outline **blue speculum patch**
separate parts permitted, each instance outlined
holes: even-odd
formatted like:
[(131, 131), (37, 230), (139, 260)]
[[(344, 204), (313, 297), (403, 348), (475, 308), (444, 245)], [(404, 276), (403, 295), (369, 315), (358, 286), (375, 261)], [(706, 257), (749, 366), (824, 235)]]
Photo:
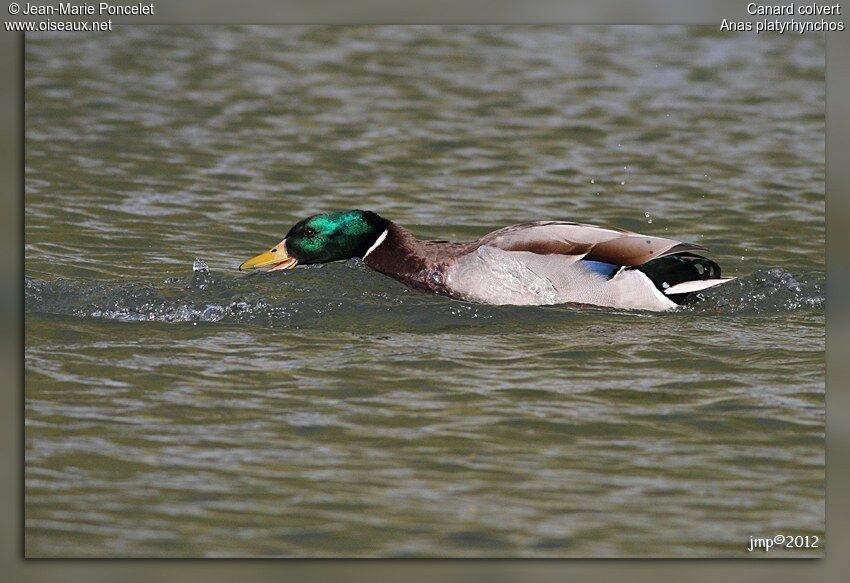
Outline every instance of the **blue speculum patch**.
[(603, 262), (588, 260), (582, 260), (581, 264), (587, 267), (593, 271), (609, 278), (613, 276), (620, 267), (620, 266)]

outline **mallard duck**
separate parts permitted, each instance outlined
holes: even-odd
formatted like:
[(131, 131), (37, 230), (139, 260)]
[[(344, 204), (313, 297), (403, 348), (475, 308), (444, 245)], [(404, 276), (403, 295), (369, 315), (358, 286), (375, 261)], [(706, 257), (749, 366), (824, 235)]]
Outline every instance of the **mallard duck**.
[(242, 263), (239, 270), (263, 268), (274, 271), (359, 257), (370, 268), (395, 279), (410, 287), (464, 300), (491, 304), (534, 305), (569, 303), (657, 311), (671, 309), (688, 301), (694, 293), (733, 279), (721, 276), (721, 269), (716, 262), (694, 253), (706, 249), (699, 245), (612, 228), (562, 221), (542, 221), (511, 225), (492, 232), (473, 242), (460, 243), (417, 239), (405, 228), (370, 211), (351, 210), (311, 216), (296, 223), (277, 246)]

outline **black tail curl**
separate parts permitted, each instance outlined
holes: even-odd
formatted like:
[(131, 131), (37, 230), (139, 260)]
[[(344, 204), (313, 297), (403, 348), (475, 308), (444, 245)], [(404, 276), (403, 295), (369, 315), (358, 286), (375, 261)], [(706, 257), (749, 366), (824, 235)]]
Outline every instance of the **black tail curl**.
[[(686, 282), (721, 278), (721, 268), (717, 263), (702, 256), (690, 253), (680, 253), (674, 255), (670, 255), (655, 259), (634, 268), (645, 274), (662, 293), (671, 286)], [(672, 301), (678, 304), (687, 303), (694, 293), (685, 293), (666, 296)]]

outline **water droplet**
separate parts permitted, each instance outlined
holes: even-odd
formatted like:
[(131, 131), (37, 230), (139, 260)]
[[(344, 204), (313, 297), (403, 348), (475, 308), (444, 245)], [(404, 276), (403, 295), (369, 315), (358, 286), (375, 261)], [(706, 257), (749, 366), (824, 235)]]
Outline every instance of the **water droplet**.
[(595, 184), (595, 179), (592, 178), (590, 181), (591, 184)]
[(621, 185), (625, 185), (626, 181), (625, 183), (625, 180), (624, 180), (620, 182)]
[(653, 221), (651, 214), (649, 212), (645, 212), (644, 215), (647, 221), (647, 223), (651, 224)]
[(200, 258), (196, 258), (193, 263), (192, 267), (194, 272), (203, 271), (208, 270), (208, 266), (206, 262)]
[(218, 305), (208, 305), (201, 313), (199, 317), (201, 321), (205, 321), (216, 322), (221, 320), (224, 316), (224, 310), (222, 306)]

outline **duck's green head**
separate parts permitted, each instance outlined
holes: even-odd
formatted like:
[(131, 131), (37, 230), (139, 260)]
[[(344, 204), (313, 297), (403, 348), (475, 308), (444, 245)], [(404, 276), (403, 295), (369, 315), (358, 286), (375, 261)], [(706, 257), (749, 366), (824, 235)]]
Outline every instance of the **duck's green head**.
[(280, 243), (269, 250), (246, 261), (239, 266), (240, 270), (270, 267), (269, 271), (293, 268), (297, 265), (324, 263), (358, 257), (363, 257), (382, 236), (391, 222), (370, 211), (351, 210), (315, 215), (304, 219), (295, 224)]

